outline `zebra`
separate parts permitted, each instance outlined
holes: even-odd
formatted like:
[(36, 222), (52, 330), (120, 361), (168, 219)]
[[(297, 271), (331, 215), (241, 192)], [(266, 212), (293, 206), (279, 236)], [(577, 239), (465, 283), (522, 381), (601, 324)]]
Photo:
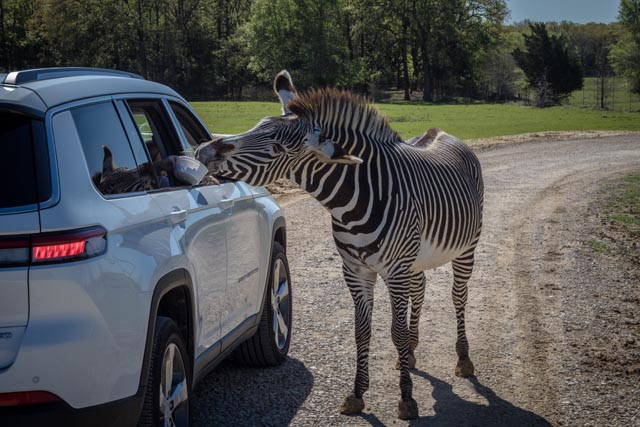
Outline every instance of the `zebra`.
[[(243, 180), (252, 185), (265, 185), (285, 177), (297, 183), (330, 211), (333, 236), (343, 263), (343, 275), (355, 305), (355, 332), (357, 363), (353, 390), (344, 400), (339, 412), (349, 415), (360, 413), (364, 407), (363, 395), (369, 386), (368, 360), (374, 287), (379, 274), (387, 284), (392, 305), (392, 340), (397, 350), (401, 398), (398, 404), (398, 418), (411, 419), (418, 417), (417, 405), (412, 396), (412, 382), (409, 371), (415, 367), (414, 351), (418, 343), (418, 326), (426, 282), (424, 271), (452, 262), (454, 277), (452, 295), (457, 321), (456, 351), (458, 356), (455, 375), (466, 377), (475, 374), (465, 330), (465, 308), (467, 300), (467, 283), (473, 270), (475, 249), (481, 233), (483, 197), (484, 190), (480, 163), (471, 149), (460, 140), (437, 129), (432, 129), (420, 137), (404, 142), (383, 117), (361, 97), (344, 91), (321, 89), (298, 94), (287, 71), (276, 75), (274, 87), (282, 102), (284, 116), (263, 118), (253, 129), (239, 135), (221, 136), (197, 147), (196, 156), (211, 172), (224, 177)], [(406, 324), (410, 301), (410, 321)]]
[(173, 155), (168, 156), (164, 159), (157, 160), (152, 163), (148, 161), (133, 169), (129, 169), (124, 167), (118, 167), (115, 162), (111, 151), (107, 146), (103, 146), (103, 159), (101, 172), (95, 172), (92, 176), (92, 180), (97, 189), (103, 194), (106, 195), (149, 191), (163, 186), (161, 173), (165, 172), (166, 186), (170, 185), (166, 175), (172, 174), (175, 167), (177, 156)]

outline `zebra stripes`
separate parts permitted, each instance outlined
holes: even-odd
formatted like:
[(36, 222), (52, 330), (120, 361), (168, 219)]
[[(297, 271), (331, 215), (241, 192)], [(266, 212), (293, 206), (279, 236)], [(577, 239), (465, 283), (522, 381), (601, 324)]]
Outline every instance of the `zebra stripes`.
[(404, 142), (381, 115), (357, 96), (333, 90), (317, 90), (298, 96), (281, 96), (286, 83), (277, 85), (282, 99), (290, 99), (283, 109), (291, 115), (264, 119), (251, 130), (243, 134), (217, 139), (199, 147), (195, 156), (214, 172), (223, 176), (243, 180), (255, 185), (263, 185), (285, 176), (297, 183), (331, 212), (334, 241), (343, 260), (344, 278), (354, 300), (357, 361), (354, 389), (344, 402), (340, 412), (350, 414), (361, 412), (365, 404), (361, 398), (369, 385), (368, 359), (374, 286), (378, 274), (386, 281), (392, 304), (392, 340), (397, 349), (401, 397), (398, 414), (401, 419), (417, 418), (417, 406), (412, 396), (412, 383), (409, 370), (415, 366), (414, 351), (418, 343), (418, 327), (426, 282), (423, 271), (452, 261), (454, 277), (452, 295), (457, 321), (457, 375), (470, 376), (475, 371), (468, 355), (469, 347), (465, 332), (464, 314), (467, 298), (467, 282), (473, 270), (473, 254), (481, 233), (483, 194), (481, 167), (475, 154), (461, 141), (437, 129), (432, 129), (421, 137)]

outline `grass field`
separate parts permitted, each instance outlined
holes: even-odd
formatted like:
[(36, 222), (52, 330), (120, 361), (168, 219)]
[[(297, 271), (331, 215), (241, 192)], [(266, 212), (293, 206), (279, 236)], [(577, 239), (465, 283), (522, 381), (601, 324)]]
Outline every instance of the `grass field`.
[(588, 246), (595, 251), (611, 256), (622, 256), (629, 257), (636, 265), (640, 260), (640, 248), (637, 243), (640, 238), (640, 174), (633, 174), (617, 181), (606, 184), (601, 191), (601, 195), (597, 204), (598, 210), (604, 229), (598, 237), (587, 241)]
[[(640, 130), (640, 112), (605, 111), (565, 106), (541, 109), (513, 104), (434, 105), (414, 103), (415, 104), (375, 104), (380, 111), (390, 119), (392, 127), (406, 138), (421, 134), (432, 127), (438, 127), (462, 139), (470, 139), (546, 131), (591, 130)], [(193, 102), (193, 106), (213, 133), (238, 133), (249, 129), (265, 116), (281, 115), (279, 103), (253, 102)]]
[[(640, 95), (631, 93), (629, 87), (629, 81), (625, 78), (616, 77), (607, 79), (605, 85), (605, 105), (608, 110), (623, 111), (640, 111)], [(598, 108), (600, 104), (598, 81), (596, 78), (585, 78), (584, 81), (583, 89), (573, 93), (569, 99), (569, 105), (580, 108), (591, 109)]]

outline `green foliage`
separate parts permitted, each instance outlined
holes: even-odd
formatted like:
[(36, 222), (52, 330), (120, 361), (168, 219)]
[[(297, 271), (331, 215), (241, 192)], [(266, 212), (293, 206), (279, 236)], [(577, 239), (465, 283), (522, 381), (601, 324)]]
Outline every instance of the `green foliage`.
[(625, 29), (622, 33), (619, 40), (613, 47), (609, 56), (615, 70), (619, 74), (624, 75), (631, 79), (633, 83), (633, 92), (640, 94), (640, 0), (621, 0), (619, 12), (619, 18)]
[(18, 69), (30, 66), (34, 58), (38, 56), (41, 44), (36, 35), (28, 29), (28, 24), (40, 2), (36, 0), (0, 0), (0, 67), (7, 69)]
[(530, 85), (537, 93), (537, 105), (543, 107), (558, 104), (572, 92), (582, 87), (582, 69), (578, 57), (574, 54), (566, 37), (562, 35), (549, 35), (544, 23), (534, 23), (529, 26), (531, 30), (531, 35), (524, 34), (526, 52), (517, 47), (513, 53), (514, 58), (526, 75)]
[(344, 71), (342, 66), (347, 56), (341, 21), (342, 3), (338, 0), (327, 0), (319, 2), (312, 0), (256, 0), (253, 5), (251, 18), (248, 28), (249, 50), (251, 57), (250, 67), (263, 81), (268, 81), (283, 68), (297, 70), (298, 82), (302, 87), (314, 84), (324, 85), (334, 83)]
[(621, 0), (620, 4), (619, 13), (619, 18), (622, 23), (626, 26), (636, 40), (640, 40), (640, 0)]
[[(301, 88), (329, 85), (350, 88), (380, 100), (389, 89), (401, 89), (404, 98), (443, 101), (458, 99), (508, 100), (527, 95), (529, 84), (509, 53), (515, 49), (526, 50), (521, 33), (527, 25), (503, 26), (508, 12), (506, 0), (47, 0), (0, 0), (0, 71), (49, 66), (93, 66), (124, 69), (172, 86), (190, 99), (241, 99), (245, 97), (264, 98), (276, 73), (285, 67), (295, 74), (296, 84)], [(591, 76), (610, 75), (612, 63), (615, 71), (636, 76), (640, 91), (637, 39), (637, 0), (623, 0), (619, 16), (625, 26), (561, 23), (548, 26), (568, 46), (569, 38), (576, 44), (585, 70)], [(557, 89), (547, 80), (537, 87), (554, 92), (554, 103)]]

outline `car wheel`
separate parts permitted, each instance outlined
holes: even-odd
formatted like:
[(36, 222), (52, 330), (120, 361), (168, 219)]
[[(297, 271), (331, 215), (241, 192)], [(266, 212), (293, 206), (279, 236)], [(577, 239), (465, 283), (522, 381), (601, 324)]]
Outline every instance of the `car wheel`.
[(271, 263), (266, 292), (263, 304), (262, 314), (257, 332), (254, 336), (240, 345), (234, 353), (234, 359), (242, 363), (255, 366), (276, 366), (284, 361), (288, 352), (291, 338), (292, 320), (292, 290), (288, 263), (284, 249), (279, 242), (274, 242), (273, 246)]
[(189, 427), (191, 423), (190, 399), (191, 395), (191, 367), (183, 338), (175, 322), (171, 318), (157, 316), (155, 330), (144, 404), (138, 426), (143, 427), (157, 427), (162, 426)]

